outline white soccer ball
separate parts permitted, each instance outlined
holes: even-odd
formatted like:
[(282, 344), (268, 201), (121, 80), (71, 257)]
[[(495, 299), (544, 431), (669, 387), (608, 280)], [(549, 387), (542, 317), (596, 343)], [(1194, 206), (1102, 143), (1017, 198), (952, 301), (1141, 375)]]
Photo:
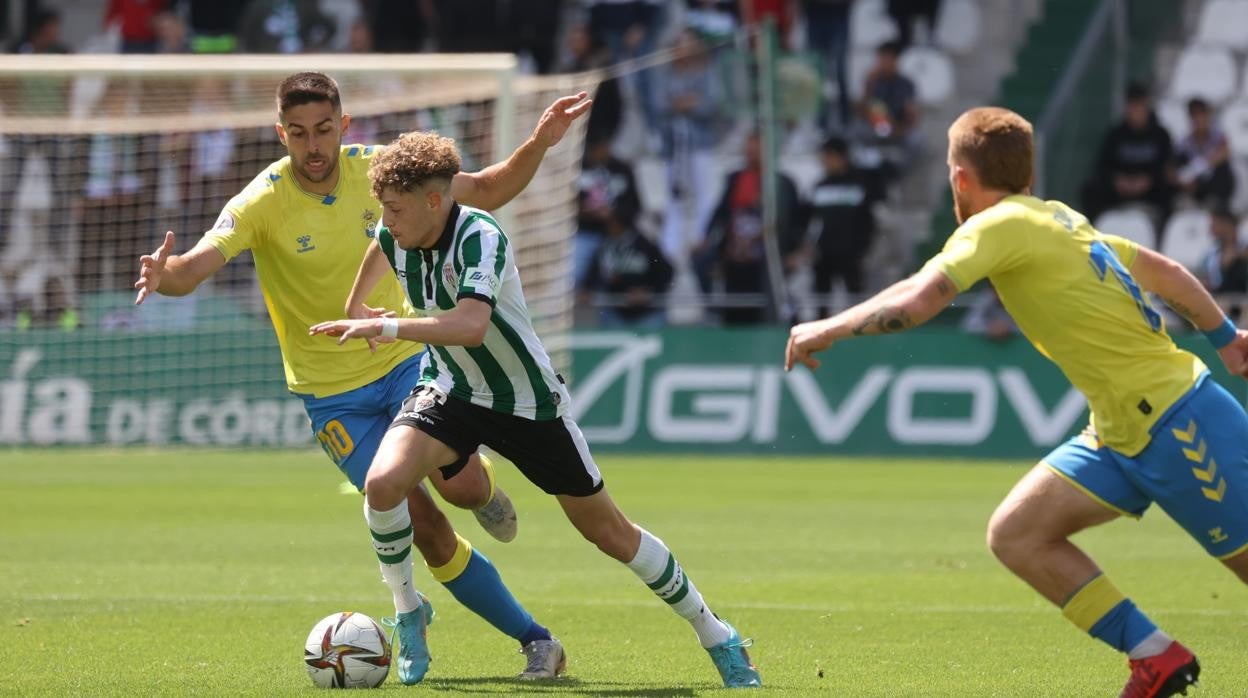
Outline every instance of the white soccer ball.
[(374, 688), (382, 684), (389, 672), (391, 660), (391, 647), (383, 629), (368, 615), (350, 612), (333, 613), (318, 622), (311, 631), (305, 645), (305, 663), (314, 685), (323, 688)]

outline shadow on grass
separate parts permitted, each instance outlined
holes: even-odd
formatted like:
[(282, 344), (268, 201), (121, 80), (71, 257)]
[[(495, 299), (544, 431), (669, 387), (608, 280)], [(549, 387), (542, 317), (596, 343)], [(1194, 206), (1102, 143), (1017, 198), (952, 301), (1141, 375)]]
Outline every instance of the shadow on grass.
[(697, 692), (693, 688), (655, 685), (646, 686), (633, 683), (595, 681), (584, 682), (574, 677), (563, 677), (553, 680), (526, 682), (519, 682), (512, 676), (482, 677), (431, 679), (422, 682), (421, 686), (429, 690), (457, 693), (514, 693), (521, 687), (526, 694), (544, 694), (567, 693), (590, 696), (619, 697), (681, 698), (695, 696)]

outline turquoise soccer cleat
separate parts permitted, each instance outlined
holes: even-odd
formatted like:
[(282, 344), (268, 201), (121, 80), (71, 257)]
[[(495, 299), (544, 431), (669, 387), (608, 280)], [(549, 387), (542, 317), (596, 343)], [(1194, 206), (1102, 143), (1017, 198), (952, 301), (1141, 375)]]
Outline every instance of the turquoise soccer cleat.
[(383, 618), (383, 624), (395, 629), (398, 636), (397, 663), (399, 681), (405, 685), (413, 685), (419, 683), (427, 673), (431, 660), (427, 644), (427, 628), (432, 622), (435, 614), (430, 601), (421, 593), (422, 605), (411, 612), (400, 613), (394, 618)]
[(762, 687), (760, 675), (751, 662), (746, 648), (752, 645), (752, 639), (743, 639), (732, 625), (724, 621), (731, 633), (728, 640), (707, 650), (724, 683), (726, 688)]

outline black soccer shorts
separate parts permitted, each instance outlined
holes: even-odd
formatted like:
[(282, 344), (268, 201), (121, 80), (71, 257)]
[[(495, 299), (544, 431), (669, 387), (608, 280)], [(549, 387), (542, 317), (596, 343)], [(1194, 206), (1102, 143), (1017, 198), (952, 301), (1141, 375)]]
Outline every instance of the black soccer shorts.
[(605, 484), (579, 428), (571, 418), (564, 416), (538, 421), (499, 412), (446, 394), (433, 385), (416, 386), (403, 403), (391, 426), (404, 425), (415, 428), (445, 444), (460, 455), (459, 466), (483, 444), (513, 462), (526, 478), (545, 492), (554, 495), (588, 496), (600, 491)]

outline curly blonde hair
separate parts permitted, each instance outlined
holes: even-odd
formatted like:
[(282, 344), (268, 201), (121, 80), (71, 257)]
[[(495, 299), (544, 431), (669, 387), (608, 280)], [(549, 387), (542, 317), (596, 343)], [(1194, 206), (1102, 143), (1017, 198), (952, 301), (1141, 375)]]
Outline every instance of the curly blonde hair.
[(387, 188), (403, 192), (409, 192), (432, 180), (444, 180), (448, 185), (453, 176), (460, 171), (461, 161), (453, 139), (426, 132), (409, 132), (402, 135), (374, 156), (368, 171), (374, 196), (380, 197), (383, 191)]

